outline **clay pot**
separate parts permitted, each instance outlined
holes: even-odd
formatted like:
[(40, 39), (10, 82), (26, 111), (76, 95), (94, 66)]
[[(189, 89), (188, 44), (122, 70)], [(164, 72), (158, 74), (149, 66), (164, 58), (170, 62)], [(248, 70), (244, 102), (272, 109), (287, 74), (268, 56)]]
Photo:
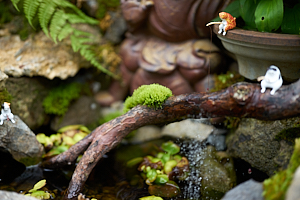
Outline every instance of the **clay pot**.
[(237, 60), (239, 68), (239, 73), (245, 77), (252, 80), (256, 79), (257, 77), (265, 75), (267, 70), (270, 65), (274, 65), (280, 68), (282, 77), (286, 81), (292, 82), (298, 80), (300, 76), (300, 35), (283, 34), (260, 32), (241, 29), (237, 29), (229, 30), (225, 36), (218, 34), (218, 25), (214, 25), (213, 30), (221, 41), (226, 50), (234, 54)]

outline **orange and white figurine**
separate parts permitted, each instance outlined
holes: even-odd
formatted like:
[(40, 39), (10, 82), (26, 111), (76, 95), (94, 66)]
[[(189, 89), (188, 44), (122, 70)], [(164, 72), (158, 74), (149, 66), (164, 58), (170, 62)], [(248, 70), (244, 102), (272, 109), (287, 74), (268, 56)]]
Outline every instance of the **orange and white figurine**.
[(227, 31), (236, 27), (236, 18), (231, 15), (231, 14), (224, 12), (220, 12), (219, 15), (220, 19), (221, 17), (222, 22), (211, 22), (205, 25), (208, 26), (214, 24), (221, 24), (219, 25), (219, 29), (218, 33), (221, 34), (226, 35)]

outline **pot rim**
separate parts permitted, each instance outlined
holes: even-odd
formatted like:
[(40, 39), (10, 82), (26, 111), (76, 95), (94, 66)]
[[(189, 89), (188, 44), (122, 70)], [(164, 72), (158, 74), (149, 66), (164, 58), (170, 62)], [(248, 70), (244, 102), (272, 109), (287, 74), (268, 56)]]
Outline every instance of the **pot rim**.
[(235, 28), (226, 32), (228, 33), (224, 37), (222, 34), (218, 34), (219, 29), (219, 25), (213, 25), (213, 31), (220, 39), (224, 38), (233, 40), (241, 42), (253, 43), (265, 45), (284, 46), (289, 46), (300, 47), (300, 35), (272, 33), (255, 31), (242, 29), (240, 28)]

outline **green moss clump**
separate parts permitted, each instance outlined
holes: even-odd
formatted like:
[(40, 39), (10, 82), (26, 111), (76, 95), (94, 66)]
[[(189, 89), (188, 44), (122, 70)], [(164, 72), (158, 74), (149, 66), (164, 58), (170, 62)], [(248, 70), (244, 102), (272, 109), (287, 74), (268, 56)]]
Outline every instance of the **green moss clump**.
[(295, 140), (295, 145), (293, 154), (291, 158), (287, 169), (279, 172), (272, 177), (264, 181), (263, 186), (264, 186), (264, 190), (263, 195), (265, 199), (266, 200), (284, 200), (286, 192), (291, 183), (294, 174), (296, 170), (300, 165), (300, 138), (299, 138)]
[(71, 101), (77, 99), (80, 95), (80, 93), (82, 89), (81, 85), (78, 83), (72, 83), (65, 85), (61, 85), (51, 90), (46, 98), (44, 99), (43, 104), (46, 113), (49, 114), (61, 115), (65, 114), (68, 109), (69, 105)]
[(8, 92), (6, 88), (2, 89), (0, 89), (0, 104), (3, 104), (5, 102), (11, 102), (12, 98), (11, 94)]
[(214, 83), (215, 81), (214, 87), (209, 91), (214, 92), (219, 91), (228, 87), (235, 83), (244, 81), (244, 77), (239, 74), (232, 72), (228, 71), (226, 74), (216, 75), (214, 75)]
[(134, 91), (132, 96), (127, 98), (124, 104), (124, 112), (128, 111), (132, 108), (138, 105), (146, 105), (153, 108), (159, 108), (165, 101), (165, 100), (173, 95), (171, 90), (168, 88), (164, 86), (157, 84), (152, 84), (148, 85), (143, 85)]

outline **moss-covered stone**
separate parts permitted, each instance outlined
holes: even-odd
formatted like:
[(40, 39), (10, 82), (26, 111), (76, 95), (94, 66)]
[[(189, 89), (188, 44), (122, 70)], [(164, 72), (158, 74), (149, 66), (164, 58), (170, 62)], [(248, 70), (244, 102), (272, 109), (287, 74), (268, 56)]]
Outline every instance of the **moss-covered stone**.
[(165, 101), (165, 100), (173, 95), (171, 90), (168, 88), (164, 86), (162, 86), (158, 84), (151, 84), (149, 85), (143, 85), (134, 91), (132, 96), (127, 98), (124, 104), (124, 112), (128, 111), (132, 108), (138, 105), (146, 105), (153, 108), (159, 108)]
[(46, 113), (49, 114), (61, 115), (65, 114), (68, 109), (69, 105), (71, 101), (77, 99), (80, 95), (81, 89), (81, 85), (78, 83), (72, 83), (68, 84), (63, 84), (51, 90), (46, 98), (44, 99), (43, 104)]
[(287, 129), (285, 129), (283, 130), (278, 133), (275, 137), (275, 139), (279, 141), (281, 140), (285, 140), (289, 142), (294, 144), (295, 140), (295, 139), (300, 137), (300, 126), (299, 122), (298, 122), (293, 125), (295, 126)]
[(264, 184), (264, 190), (263, 195), (266, 200), (284, 200), (286, 192), (293, 178), (293, 176), (296, 170), (300, 165), (300, 138), (299, 138), (295, 140), (295, 145), (293, 154), (291, 158), (287, 169), (279, 172), (270, 178), (264, 181), (263, 186)]
[(11, 94), (8, 92), (6, 88), (2, 89), (0, 89), (0, 104), (2, 104), (4, 102), (11, 102), (12, 98)]

